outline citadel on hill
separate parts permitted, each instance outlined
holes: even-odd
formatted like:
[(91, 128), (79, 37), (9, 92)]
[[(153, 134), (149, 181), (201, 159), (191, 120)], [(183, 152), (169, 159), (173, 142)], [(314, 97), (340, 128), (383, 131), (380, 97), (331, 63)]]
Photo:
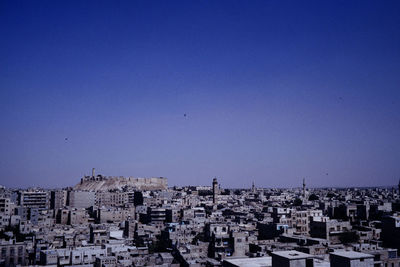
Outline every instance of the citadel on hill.
[(120, 190), (129, 188), (139, 190), (167, 190), (167, 178), (162, 177), (142, 178), (109, 176), (97, 175), (95, 174), (95, 170), (93, 167), (91, 176), (84, 176), (81, 180), (81, 182), (74, 187), (74, 190), (87, 191), (101, 191)]

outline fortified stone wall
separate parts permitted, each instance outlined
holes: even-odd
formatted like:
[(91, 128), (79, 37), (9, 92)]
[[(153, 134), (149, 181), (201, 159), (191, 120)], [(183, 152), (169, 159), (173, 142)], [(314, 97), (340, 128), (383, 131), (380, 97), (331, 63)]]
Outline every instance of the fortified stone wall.
[(99, 191), (120, 190), (126, 187), (133, 188), (139, 190), (163, 190), (167, 189), (167, 178), (161, 177), (146, 178), (124, 177), (119, 177), (109, 176), (107, 177), (99, 175), (95, 177), (89, 177), (87, 176), (81, 179), (81, 182), (74, 187), (75, 190), (90, 191)]

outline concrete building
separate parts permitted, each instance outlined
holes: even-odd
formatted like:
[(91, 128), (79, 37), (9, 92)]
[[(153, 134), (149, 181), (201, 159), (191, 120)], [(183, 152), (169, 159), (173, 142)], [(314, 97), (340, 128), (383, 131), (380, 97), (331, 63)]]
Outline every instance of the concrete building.
[(85, 209), (71, 209), (73, 210), (69, 210), (68, 223), (70, 225), (83, 225), (87, 224), (91, 221), (90, 217), (88, 213)]
[(313, 260), (313, 256), (312, 255), (293, 250), (289, 250), (287, 251), (276, 251), (271, 253), (272, 255), (272, 267), (313, 267), (314, 265)]
[(50, 209), (55, 209), (55, 210), (66, 207), (67, 206), (67, 202), (68, 192), (65, 190), (54, 190), (56, 191), (51, 191), (50, 198)]
[(166, 222), (166, 210), (165, 208), (149, 207), (147, 211), (149, 222), (154, 223), (162, 223)]
[(266, 257), (246, 258), (245, 258), (224, 259), (221, 266), (225, 267), (245, 267), (249, 266), (256, 267), (271, 267), (272, 265), (272, 257), (266, 256)]
[(381, 237), (385, 246), (400, 249), (400, 216), (396, 214), (392, 215), (394, 216), (385, 216), (382, 220), (382, 228)]
[(116, 257), (112, 256), (106, 256), (104, 257), (97, 257), (95, 262), (94, 267), (113, 267), (117, 266), (117, 261)]
[(4, 197), (0, 197), (0, 213), (1, 215), (5, 215), (9, 216), (13, 215), (13, 211), (14, 205), (10, 200), (10, 198)]
[(333, 244), (337, 244), (341, 242), (340, 238), (344, 235), (348, 233), (353, 229), (349, 221), (344, 221), (332, 220), (328, 219), (326, 220), (316, 221), (312, 220), (310, 223), (310, 233), (311, 237), (320, 238), (326, 239)]
[(98, 209), (98, 216), (97, 221), (101, 223), (121, 222), (131, 218), (134, 218), (135, 212), (135, 208), (133, 207), (128, 208), (130, 209), (112, 208), (104, 208), (104, 207)]
[(58, 209), (56, 212), (56, 223), (59, 224), (63, 224), (65, 225), (69, 223), (69, 216), (70, 210), (68, 209)]
[[(376, 248), (363, 250), (361, 249), (362, 253), (365, 253), (370, 254), (374, 256), (374, 267), (382, 267), (391, 266), (389, 267), (396, 266), (394, 267), (400, 266), (400, 259), (397, 254), (397, 250), (395, 249), (390, 249), (380, 248), (374, 247)], [(371, 245), (369, 244), (364, 244), (367, 245)]]
[(320, 210), (315, 210), (309, 209), (307, 210), (292, 210), (290, 213), (290, 219), (288, 220), (281, 221), (281, 223), (289, 223), (289, 227), (293, 228), (293, 233), (297, 235), (303, 235), (307, 236), (309, 235), (310, 219), (316, 217), (320, 218), (321, 216), (322, 218), (322, 211)]
[(97, 191), (96, 194), (96, 205), (100, 207), (104, 206), (105, 207), (119, 207), (127, 205), (133, 205), (134, 203), (134, 192), (129, 192), (117, 191), (113, 192), (107, 191)]
[(69, 206), (73, 208), (88, 208), (95, 205), (96, 195), (95, 197), (95, 192), (91, 191), (70, 191), (69, 194)]
[(374, 256), (372, 255), (358, 252), (350, 251), (339, 251), (331, 253), (330, 254), (330, 261), (331, 267), (373, 267), (374, 265)]
[(138, 222), (134, 220), (130, 219), (131, 220), (126, 220), (124, 224), (124, 230), (123, 234), (125, 238), (133, 239), (134, 238), (136, 225)]
[(27, 245), (22, 242), (15, 242), (15, 240), (12, 240), (8, 241), (2, 241), (0, 244), (0, 265), (7, 266), (25, 265), (27, 262), (26, 246)]
[[(173, 208), (169, 208), (167, 209), (166, 210), (166, 222), (170, 223), (173, 222), (177, 222), (181, 219), (181, 215), (182, 213), (181, 209)], [(194, 216), (194, 211), (193, 214)]]
[(94, 244), (95, 245), (100, 245), (105, 244), (110, 237), (110, 232), (105, 225), (90, 225), (90, 243)]
[(71, 249), (68, 248), (45, 250), (40, 251), (40, 265), (56, 265), (60, 266), (71, 265), (85, 265), (89, 264), (92, 266), (96, 262), (96, 258), (102, 257), (106, 256), (106, 249), (103, 249), (99, 246), (89, 246), (85, 247), (78, 247)]
[(18, 195), (18, 204), (23, 207), (30, 208), (37, 208), (40, 210), (44, 210), (49, 208), (49, 196), (48, 192), (39, 190), (29, 190), (27, 191), (20, 191)]
[(0, 213), (0, 230), (2, 230), (6, 228), (6, 227), (10, 225), (10, 221), (11, 217), (12, 217), (14, 216), (5, 215), (1, 215)]

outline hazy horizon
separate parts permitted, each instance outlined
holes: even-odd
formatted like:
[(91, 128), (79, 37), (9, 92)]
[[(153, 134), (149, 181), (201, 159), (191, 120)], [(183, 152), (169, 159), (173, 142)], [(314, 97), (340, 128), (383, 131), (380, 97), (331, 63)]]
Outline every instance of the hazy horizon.
[(213, 177), (217, 177), (224, 188), (249, 188), (253, 180), (258, 187), (300, 187), (304, 176), (309, 187), (397, 186), (400, 175), (400, 1), (311, 1), (307, 2), (287, 1), (7, 1), (0, 1), (1, 36), (0, 49), (0, 184), (9, 187), (58, 187), (73, 186), (95, 166), (97, 173), (109, 176), (166, 177), (169, 185), (210, 185)]

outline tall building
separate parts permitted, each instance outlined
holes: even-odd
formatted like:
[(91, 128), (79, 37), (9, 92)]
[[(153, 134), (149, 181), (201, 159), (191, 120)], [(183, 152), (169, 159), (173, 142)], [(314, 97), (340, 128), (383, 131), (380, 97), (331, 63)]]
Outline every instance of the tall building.
[(218, 185), (217, 178), (214, 178), (213, 181), (212, 185), (213, 191), (213, 203), (216, 204), (217, 202), (218, 189)]
[(384, 246), (400, 249), (400, 215), (396, 215), (390, 216), (386, 216), (382, 218), (382, 231), (381, 236)]
[(69, 193), (65, 190), (54, 190), (56, 191), (51, 191), (50, 200), (50, 209), (59, 209), (65, 207), (67, 204), (67, 193)]
[(11, 202), (9, 198), (5, 197), (0, 197), (0, 214), (9, 216), (12, 215), (12, 209), (14, 205)]
[(18, 199), (19, 205), (24, 207), (31, 208), (38, 208), (39, 210), (43, 210), (48, 208), (49, 206), (49, 196), (48, 192), (36, 190), (31, 190), (33, 191), (20, 191), (18, 195)]
[(70, 191), (69, 194), (69, 206), (75, 208), (87, 208), (95, 205), (96, 197), (95, 192), (91, 191)]

